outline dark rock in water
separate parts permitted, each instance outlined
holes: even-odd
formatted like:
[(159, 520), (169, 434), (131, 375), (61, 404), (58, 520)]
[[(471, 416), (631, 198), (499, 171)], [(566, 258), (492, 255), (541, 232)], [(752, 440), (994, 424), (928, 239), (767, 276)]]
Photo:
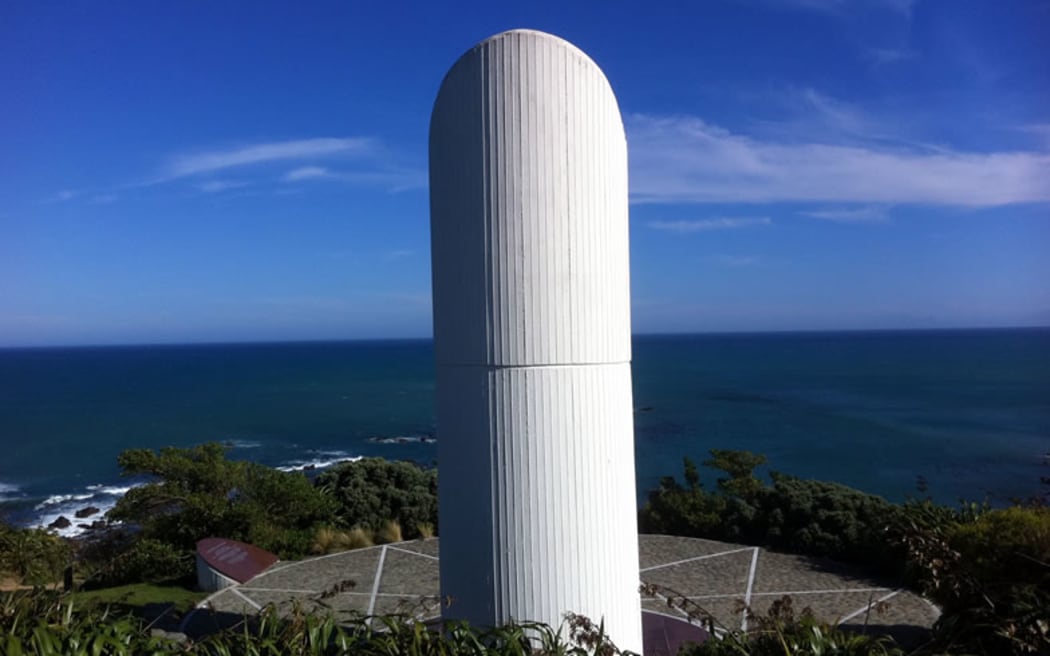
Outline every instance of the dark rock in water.
[(102, 529), (107, 528), (108, 524), (105, 520), (100, 519), (96, 520), (90, 524), (90, 529)]
[(92, 528), (90, 524), (84, 523), (78, 523), (76, 527), (84, 529), (86, 530), (90, 530)]
[(312, 471), (316, 469), (316, 465), (314, 464), (307, 464), (301, 469), (304, 471)]
[(78, 510), (74, 513), (76, 518), (80, 519), (85, 518), (98, 513), (101, 510), (98, 508), (93, 506), (89, 506)]
[(60, 529), (64, 529), (69, 527), (72, 523), (69, 519), (64, 516), (60, 516), (49, 525), (48, 524), (48, 528)]
[(739, 403), (748, 403), (771, 404), (778, 403), (775, 399), (756, 394), (729, 391), (715, 394), (708, 396), (709, 400)]
[(653, 408), (652, 406), (643, 406), (636, 409), (636, 412), (640, 413), (645, 412), (650, 412), (654, 409)]

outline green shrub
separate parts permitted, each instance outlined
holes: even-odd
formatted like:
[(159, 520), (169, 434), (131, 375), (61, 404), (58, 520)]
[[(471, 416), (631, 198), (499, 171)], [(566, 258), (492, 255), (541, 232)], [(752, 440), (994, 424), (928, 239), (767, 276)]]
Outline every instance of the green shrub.
[(882, 499), (836, 483), (800, 479), (775, 472), (771, 474), (773, 485), (767, 486), (754, 476), (753, 469), (766, 461), (764, 457), (744, 452), (712, 450), (712, 458), (703, 464), (726, 472), (729, 476), (718, 479), (716, 491), (704, 490), (696, 467), (690, 459), (684, 459), (684, 486), (671, 477), (663, 478), (658, 488), (650, 492), (646, 503), (638, 515), (641, 531), (764, 545), (797, 553), (829, 557), (881, 571), (897, 571), (903, 559), (903, 550), (890, 545), (884, 536), (885, 527), (892, 522), (898, 507)]
[(12, 575), (24, 584), (33, 585), (40, 585), (62, 580), (62, 572), (71, 560), (72, 553), (68, 541), (41, 529), (16, 528), (0, 522), (0, 572)]
[(1015, 507), (982, 513), (975, 521), (954, 526), (948, 539), (977, 577), (983, 580), (1012, 580), (1038, 582), (1050, 575), (1050, 507)]
[(773, 472), (774, 486), (762, 490), (756, 503), (758, 509), (746, 533), (752, 540), (791, 552), (828, 557), (882, 571), (898, 568), (902, 560), (903, 552), (890, 546), (884, 535), (887, 527), (892, 522), (898, 507), (881, 498), (836, 483), (801, 479)]
[(1013, 507), (979, 513), (960, 512), (946, 518), (943, 511), (917, 513), (919, 520), (910, 515), (907, 524), (898, 531), (923, 591), (942, 607), (942, 614), (934, 628), (934, 648), (949, 653), (1004, 654), (1050, 654), (1050, 509), (1043, 507)]
[(398, 522), (406, 540), (420, 537), (419, 526), (426, 524), (437, 527), (437, 471), (402, 461), (389, 461), (377, 458), (366, 458), (337, 465), (321, 473), (316, 480), (316, 485), (330, 495), (336, 504), (335, 517), (338, 524), (345, 528), (360, 528), (379, 533), (387, 522)]
[(107, 587), (133, 583), (159, 583), (186, 580), (191, 579), (194, 572), (194, 557), (193, 552), (180, 549), (170, 544), (149, 538), (144, 538), (132, 542), (126, 549), (111, 560), (96, 574), (91, 587)]

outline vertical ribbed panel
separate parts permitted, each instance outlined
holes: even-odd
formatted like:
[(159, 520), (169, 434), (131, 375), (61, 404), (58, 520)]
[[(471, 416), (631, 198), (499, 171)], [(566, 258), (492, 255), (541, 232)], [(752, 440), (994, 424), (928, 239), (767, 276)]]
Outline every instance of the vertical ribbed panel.
[(490, 38), (466, 53), (448, 73), (435, 102), (430, 131), (430, 178), (435, 347), (436, 352), (442, 595), (452, 599), (444, 614), (485, 625), (532, 619), (558, 626), (570, 610), (602, 621), (619, 647), (641, 652), (630, 351), (626, 145), (618, 107), (605, 76), (585, 54), (561, 39), (534, 31), (513, 31)]
[(629, 363), (613, 365), (493, 368), (477, 367), (438, 367), (439, 472), (442, 596), (454, 600), (444, 614), (484, 625), (527, 620), (543, 621), (558, 627), (568, 610), (603, 620), (617, 645), (640, 652), (641, 644), (631, 377)]
[(448, 73), (435, 102), (430, 128), (430, 174), (436, 354), (438, 364), (486, 364), (509, 365), (623, 362), (630, 360), (626, 141), (616, 100), (603, 73), (585, 54), (561, 39), (531, 31), (511, 31), (486, 40), (464, 55)]

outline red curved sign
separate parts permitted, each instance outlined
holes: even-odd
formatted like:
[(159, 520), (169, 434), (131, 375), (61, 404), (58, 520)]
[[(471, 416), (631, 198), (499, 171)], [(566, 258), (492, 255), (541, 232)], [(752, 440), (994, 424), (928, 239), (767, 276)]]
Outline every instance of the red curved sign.
[(240, 583), (246, 582), (274, 564), (279, 560), (276, 555), (252, 545), (237, 541), (220, 538), (204, 538), (197, 543), (197, 552), (206, 563), (223, 575)]

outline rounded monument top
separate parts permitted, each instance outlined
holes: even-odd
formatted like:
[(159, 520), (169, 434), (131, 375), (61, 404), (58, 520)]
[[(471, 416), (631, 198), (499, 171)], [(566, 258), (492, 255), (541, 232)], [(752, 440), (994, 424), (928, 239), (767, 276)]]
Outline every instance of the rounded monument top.
[(564, 38), (538, 30), (526, 28), (516, 28), (495, 34), (477, 43), (460, 56), (449, 70), (449, 74), (462, 63), (475, 57), (482, 51), (499, 42), (517, 39), (534, 43), (544, 43), (561, 49), (583, 61), (586, 65), (594, 68), (608, 84), (603, 71), (591, 57), (580, 48)]

